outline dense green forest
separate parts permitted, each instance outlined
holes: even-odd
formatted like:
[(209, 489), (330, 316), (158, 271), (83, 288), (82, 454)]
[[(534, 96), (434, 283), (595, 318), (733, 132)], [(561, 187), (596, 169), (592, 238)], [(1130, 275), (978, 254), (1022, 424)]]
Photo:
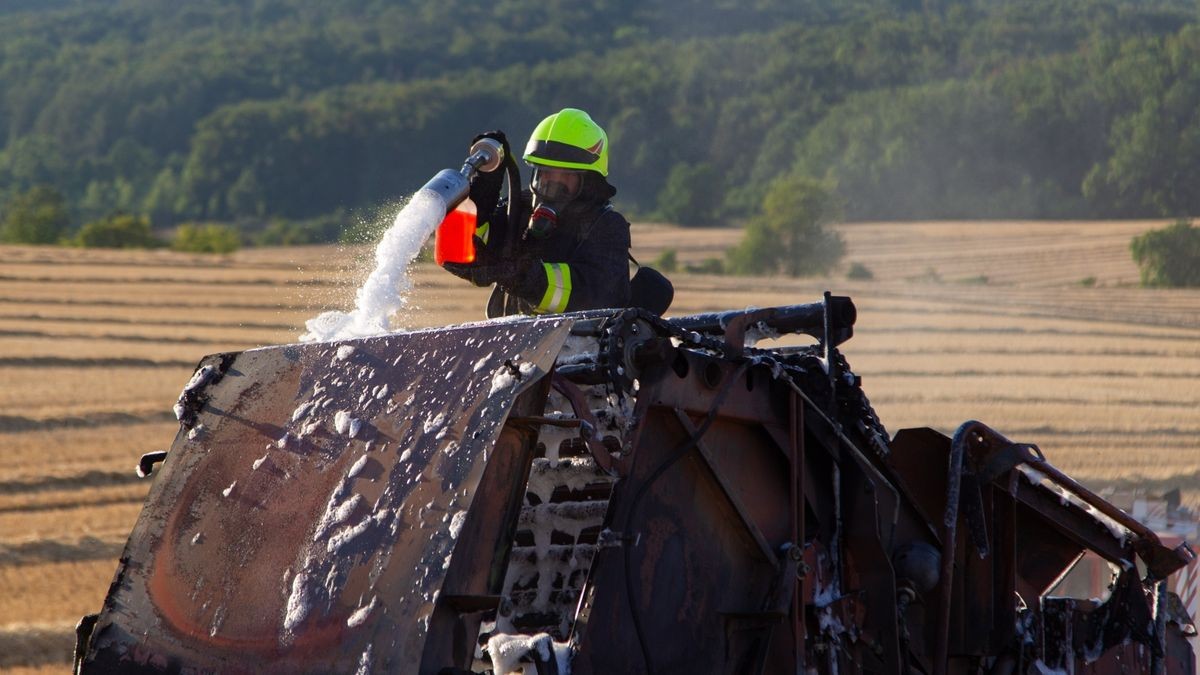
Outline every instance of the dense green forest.
[(689, 222), (734, 222), (756, 215), (773, 178), (799, 174), (835, 185), (849, 218), (1184, 216), (1200, 211), (1200, 27), (1196, 0), (793, 1), (597, 0), (593, 2), (436, 0), (60, 0), (8, 1), (0, 14), (0, 210), (36, 186), (52, 186), (63, 194), (75, 225), (121, 212), (148, 216), (156, 228), (187, 221), (228, 221), (248, 230), (372, 208), (409, 194), (440, 168), (456, 166), (475, 132), (501, 127), (519, 148), (537, 119), (564, 106), (584, 107), (609, 131), (612, 175), (620, 208), (639, 217), (662, 215)]

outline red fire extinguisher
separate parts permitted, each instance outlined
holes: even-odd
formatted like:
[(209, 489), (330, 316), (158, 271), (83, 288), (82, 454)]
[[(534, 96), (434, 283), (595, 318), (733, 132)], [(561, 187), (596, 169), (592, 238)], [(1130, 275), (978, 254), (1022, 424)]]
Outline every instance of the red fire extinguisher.
[(475, 250), (473, 240), (476, 224), (476, 213), (458, 207), (468, 196), (471, 178), (479, 171), (490, 172), (500, 168), (504, 159), (503, 146), (493, 138), (482, 138), (471, 147), (470, 154), (459, 171), (444, 169), (423, 187), (440, 194), (446, 203), (447, 215), (437, 229), (435, 244), (435, 259), (438, 264), (445, 262), (460, 263), (472, 263), (475, 259)]
[(476, 215), (473, 211), (457, 208), (448, 213), (437, 229), (435, 243), (435, 262), (440, 265), (445, 262), (458, 263), (474, 263), (476, 253), (474, 243), (474, 238), (476, 227)]

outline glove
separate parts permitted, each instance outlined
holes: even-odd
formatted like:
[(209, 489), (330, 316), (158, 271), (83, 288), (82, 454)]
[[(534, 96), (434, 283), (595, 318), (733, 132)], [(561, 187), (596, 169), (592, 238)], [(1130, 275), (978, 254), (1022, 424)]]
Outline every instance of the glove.
[(503, 259), (497, 255), (477, 238), (476, 242), (476, 260), (472, 263), (459, 263), (445, 262), (441, 265), (449, 272), (478, 286), (496, 284), (509, 289), (518, 283), (530, 266), (529, 261), (522, 258)]
[(491, 172), (478, 172), (472, 179), (469, 191), (469, 197), (475, 205), (479, 214), (492, 214), (496, 208), (505, 177), (505, 167), (512, 157), (510, 146), (505, 135), (502, 131), (496, 130), (477, 135), (472, 140), (471, 145), (484, 138), (490, 138), (500, 142), (504, 150), (505, 159), (499, 168)]

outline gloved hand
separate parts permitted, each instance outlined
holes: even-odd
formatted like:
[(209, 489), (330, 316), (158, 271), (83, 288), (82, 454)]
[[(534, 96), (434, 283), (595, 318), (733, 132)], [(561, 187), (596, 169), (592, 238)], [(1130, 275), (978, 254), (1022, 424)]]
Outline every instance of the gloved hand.
[(499, 142), (503, 147), (505, 154), (505, 161), (495, 170), (491, 172), (478, 172), (472, 180), (469, 191), (469, 197), (476, 206), (478, 213), (490, 215), (496, 208), (505, 177), (505, 165), (512, 160), (511, 149), (506, 137), (502, 131), (494, 130), (473, 137), (471, 145), (484, 138), (490, 138)]
[(446, 262), (442, 263), (443, 268), (456, 276), (469, 281), (477, 286), (486, 286), (494, 283), (507, 288), (514, 286), (518, 283), (530, 266), (530, 262), (522, 258), (502, 258), (476, 237), (476, 260), (472, 263), (458, 263)]

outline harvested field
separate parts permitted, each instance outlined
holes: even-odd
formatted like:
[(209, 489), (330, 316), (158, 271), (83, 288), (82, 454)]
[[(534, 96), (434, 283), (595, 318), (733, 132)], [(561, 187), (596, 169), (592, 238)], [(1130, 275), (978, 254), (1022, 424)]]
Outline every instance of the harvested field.
[[(853, 297), (860, 311), (855, 337), (842, 348), (888, 430), (930, 425), (948, 434), (966, 419), (981, 419), (1015, 440), (1038, 443), (1050, 461), (1094, 487), (1140, 485), (1156, 490), (1182, 487), (1186, 501), (1200, 505), (1200, 290), (1141, 290), (1127, 249), (1130, 237), (1163, 223), (1101, 222), (938, 223), (861, 223), (842, 226), (850, 262), (864, 263), (874, 274), (872, 281), (847, 281), (842, 272), (825, 279), (733, 278), (677, 273), (674, 314), (816, 301), (824, 290)], [(229, 256), (0, 246), (0, 599), (0, 670), (60, 673), (69, 659), (77, 617), (99, 609), (124, 542), (149, 486), (132, 473), (139, 454), (168, 447), (178, 429), (170, 409), (197, 361), (206, 354), (295, 341), (306, 320), (324, 310), (349, 308), (370, 256), (369, 249), (329, 247), (248, 250)], [(429, 265), (420, 265), (406, 327), (436, 326), (481, 318), (488, 290), (474, 288)], [(645, 263), (671, 247), (685, 266), (720, 256), (739, 236), (734, 230), (636, 225), (634, 254)]]

